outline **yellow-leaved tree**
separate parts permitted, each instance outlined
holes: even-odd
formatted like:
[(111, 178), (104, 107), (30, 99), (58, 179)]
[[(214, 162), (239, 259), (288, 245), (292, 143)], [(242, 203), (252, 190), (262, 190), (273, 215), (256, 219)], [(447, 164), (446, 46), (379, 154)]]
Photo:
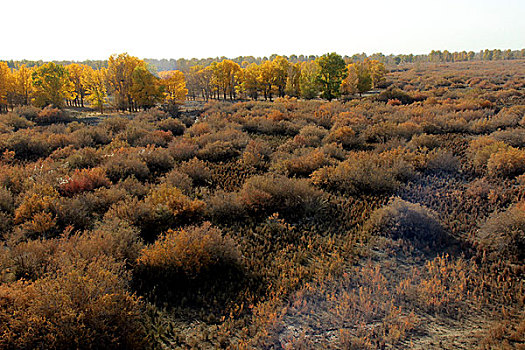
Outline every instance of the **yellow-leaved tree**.
[(136, 57), (128, 55), (127, 53), (110, 56), (108, 60), (108, 68), (106, 72), (106, 79), (111, 92), (114, 96), (113, 102), (116, 108), (124, 111), (128, 109), (131, 113), (134, 108), (132, 93), (133, 80), (132, 76), (135, 69), (138, 66), (146, 63)]
[(12, 74), (10, 69), (5, 62), (0, 62), (0, 112), (7, 111), (8, 105), (8, 94), (11, 88), (13, 77), (12, 79)]
[(185, 100), (188, 93), (188, 89), (186, 87), (186, 80), (184, 74), (180, 71), (174, 70), (172, 71), (165, 71), (159, 72), (160, 82), (164, 89), (165, 101), (169, 104), (174, 104), (176, 105), (183, 104)]
[(13, 80), (12, 100), (14, 105), (27, 105), (30, 103), (30, 99), (32, 91), (32, 69), (25, 66), (26, 65), (22, 65), (13, 71), (14, 82)]
[(32, 83), (34, 91), (33, 101), (36, 106), (40, 107), (44, 107), (48, 105), (54, 105), (58, 107), (62, 107), (67, 99), (71, 100), (75, 98), (75, 91), (73, 83), (69, 79), (68, 71), (64, 67), (51, 62), (36, 68), (32, 73)]
[(77, 107), (84, 107), (84, 98), (86, 93), (86, 89), (85, 89), (83, 76), (84, 76), (86, 70), (91, 67), (81, 64), (73, 63), (65, 67), (68, 71), (69, 77), (74, 87), (75, 91), (75, 99), (71, 101), (73, 105)]
[(141, 63), (134, 70), (132, 74), (132, 81), (131, 94), (135, 108), (140, 108), (147, 109), (156, 105), (157, 103), (162, 101), (163, 97), (162, 87), (159, 82), (159, 79), (148, 70), (145, 64)]
[(86, 97), (93, 107), (97, 108), (102, 114), (104, 109), (107, 98), (107, 92), (105, 79), (106, 75), (106, 69), (95, 70), (88, 66), (84, 71), (82, 78), (82, 83), (85, 88)]

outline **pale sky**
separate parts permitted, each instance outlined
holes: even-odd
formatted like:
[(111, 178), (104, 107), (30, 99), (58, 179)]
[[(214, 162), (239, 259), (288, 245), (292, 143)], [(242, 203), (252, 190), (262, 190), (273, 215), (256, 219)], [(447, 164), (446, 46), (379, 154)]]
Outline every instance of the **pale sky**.
[(346, 1), (330, 0), (264, 0), (260, 1), (240, 0), (215, 0), (183, 1), (151, 0), (144, 1), (100, 0), (77, 1), (73, 0), (26, 0), (22, 1), (2, 1), (0, 8), (0, 59), (68, 60), (105, 59), (111, 54), (125, 52), (140, 58), (203, 58), (207, 57), (266, 56), (273, 54), (321, 54), (334, 51), (342, 55), (360, 53), (427, 53), (434, 49), (451, 51), (491, 49), (525, 49), (525, 0), (350, 0)]

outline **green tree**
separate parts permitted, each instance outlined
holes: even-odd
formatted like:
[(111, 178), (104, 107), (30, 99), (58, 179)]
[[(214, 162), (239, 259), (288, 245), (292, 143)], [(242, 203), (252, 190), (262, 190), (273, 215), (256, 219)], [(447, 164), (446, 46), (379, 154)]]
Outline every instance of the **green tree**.
[(40, 107), (43, 107), (51, 104), (62, 108), (66, 99), (74, 99), (75, 97), (74, 86), (70, 80), (67, 69), (52, 62), (50, 62), (35, 69), (32, 74), (32, 81), (34, 89), (34, 104)]
[(132, 74), (132, 79), (131, 96), (136, 107), (146, 109), (154, 106), (164, 98), (163, 90), (157, 78), (148, 70), (144, 64), (139, 64), (134, 70)]
[(320, 67), (317, 78), (321, 88), (321, 97), (331, 101), (331, 100), (340, 96), (340, 89), (342, 80), (346, 77), (347, 69), (345, 63), (342, 57), (336, 53), (330, 53), (322, 56), (317, 59), (316, 62)]

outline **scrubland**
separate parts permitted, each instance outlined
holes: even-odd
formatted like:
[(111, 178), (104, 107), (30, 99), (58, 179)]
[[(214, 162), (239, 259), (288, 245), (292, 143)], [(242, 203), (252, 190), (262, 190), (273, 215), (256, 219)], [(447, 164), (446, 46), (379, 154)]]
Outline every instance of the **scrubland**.
[(139, 113), (106, 116), (88, 124), (82, 115), (52, 108), (18, 107), (0, 117), (0, 349), (165, 349), (169, 348), (292, 349), (439, 349), (523, 349), (525, 345), (525, 61), (507, 61), (405, 64), (388, 73), (382, 89), (375, 94), (341, 101), (301, 100), (285, 97), (270, 101), (207, 102), (196, 119), (183, 111), (172, 116), (156, 107)]

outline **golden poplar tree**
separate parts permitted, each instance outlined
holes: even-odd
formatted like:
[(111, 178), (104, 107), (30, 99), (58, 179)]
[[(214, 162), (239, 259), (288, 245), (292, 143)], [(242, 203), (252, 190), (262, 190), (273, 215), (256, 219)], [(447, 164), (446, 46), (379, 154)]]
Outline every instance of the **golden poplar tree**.
[(33, 101), (36, 106), (43, 107), (49, 105), (54, 105), (58, 107), (62, 107), (66, 99), (75, 99), (75, 92), (73, 84), (69, 79), (68, 71), (64, 67), (51, 62), (50, 62), (35, 69), (32, 73), (32, 83), (34, 91)]
[(107, 92), (105, 79), (106, 75), (105, 69), (95, 70), (88, 66), (84, 71), (82, 78), (82, 83), (85, 88), (86, 98), (90, 103), (94, 107), (98, 109), (103, 114), (104, 106), (107, 100)]
[(186, 82), (185, 75), (181, 71), (175, 70), (173, 71), (167, 71), (159, 72), (160, 82), (161, 86), (163, 86), (164, 90), (165, 99), (168, 104), (182, 104), (185, 100), (188, 93), (188, 89), (186, 87)]

